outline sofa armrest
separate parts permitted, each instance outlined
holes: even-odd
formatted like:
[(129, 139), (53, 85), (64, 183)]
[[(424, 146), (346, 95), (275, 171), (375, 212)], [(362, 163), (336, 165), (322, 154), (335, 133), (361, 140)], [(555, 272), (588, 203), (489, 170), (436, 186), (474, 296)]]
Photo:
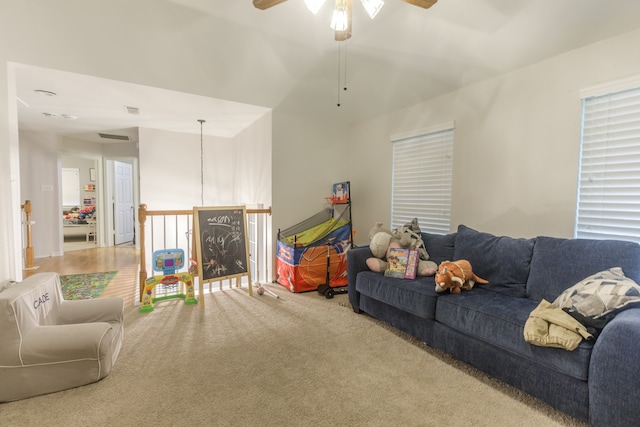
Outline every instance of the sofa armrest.
[(597, 339), (592, 352), (589, 371), (589, 400), (590, 422), (595, 426), (629, 426), (636, 425), (640, 419), (640, 405), (636, 404), (640, 387), (640, 308), (632, 308), (618, 313), (615, 318), (607, 324)]
[(348, 291), (349, 302), (356, 313), (360, 313), (359, 303), (360, 295), (356, 290), (356, 279), (359, 272), (364, 271), (370, 271), (365, 261), (369, 258), (373, 256), (368, 246), (361, 246), (350, 250), (347, 254)]
[(101, 298), (82, 300), (71, 300), (65, 301), (60, 305), (59, 312), (59, 323), (67, 325), (69, 324), (99, 322), (115, 322), (122, 323), (124, 315), (124, 306), (123, 299), (118, 297)]
[(21, 360), (24, 365), (45, 364), (82, 360), (80, 359), (98, 360), (109, 351), (107, 347), (111, 341), (108, 337), (113, 328), (108, 323), (99, 322), (68, 325), (61, 325), (39, 326), (32, 328), (23, 339), (21, 347)]

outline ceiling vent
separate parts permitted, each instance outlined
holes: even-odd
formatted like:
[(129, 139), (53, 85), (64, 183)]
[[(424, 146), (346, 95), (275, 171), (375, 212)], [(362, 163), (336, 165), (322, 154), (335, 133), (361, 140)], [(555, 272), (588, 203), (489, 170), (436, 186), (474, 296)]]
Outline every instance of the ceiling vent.
[(121, 135), (102, 133), (98, 133), (99, 136), (104, 139), (108, 139), (124, 141), (128, 141), (130, 140), (129, 136), (125, 135)]
[(127, 106), (125, 104), (124, 108), (127, 113), (133, 115), (139, 115), (139, 110), (137, 107), (133, 107)]

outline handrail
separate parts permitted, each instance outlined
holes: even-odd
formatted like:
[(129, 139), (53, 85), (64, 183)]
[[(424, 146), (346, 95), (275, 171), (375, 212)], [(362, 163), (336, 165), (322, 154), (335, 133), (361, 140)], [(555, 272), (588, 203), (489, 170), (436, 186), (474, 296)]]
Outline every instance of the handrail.
[[(186, 216), (188, 222), (188, 218), (193, 216), (193, 210), (148, 210), (146, 204), (140, 204), (138, 210), (138, 219), (140, 231), (139, 242), (140, 265), (139, 272), (140, 302), (142, 302), (145, 284), (148, 277), (148, 273), (146, 267), (146, 224), (148, 217), (160, 217), (175, 216), (177, 221), (177, 217)], [(270, 216), (273, 213), (271, 207), (267, 208), (249, 209), (245, 210), (247, 214), (266, 214)], [(191, 242), (192, 249), (192, 253), (195, 253), (195, 247), (194, 242)], [(200, 295), (201, 306), (204, 296)], [(166, 240), (166, 235), (163, 235)], [(153, 223), (152, 230), (153, 232)]]

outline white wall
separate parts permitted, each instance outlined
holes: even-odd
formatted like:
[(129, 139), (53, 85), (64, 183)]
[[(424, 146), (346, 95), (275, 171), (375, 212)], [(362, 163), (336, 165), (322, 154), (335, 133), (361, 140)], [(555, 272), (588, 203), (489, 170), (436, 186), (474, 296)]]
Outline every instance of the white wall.
[[(202, 205), (201, 165), (201, 142), (199, 134), (185, 134), (149, 129), (139, 129), (140, 171), (140, 200), (151, 210), (178, 209), (183, 210)], [(228, 138), (203, 136), (204, 169), (204, 206), (225, 206), (234, 202), (232, 166), (233, 156), (232, 141)]]
[(640, 55), (636, 55), (640, 37), (640, 31), (635, 31), (618, 38), (601, 42), (488, 81), (476, 84), (423, 103), (353, 127), (350, 133), (350, 167), (354, 203), (354, 226), (364, 231), (356, 236), (356, 242), (365, 243), (368, 229), (378, 220), (390, 224), (391, 152), (390, 136), (455, 120), (452, 231), (461, 223), (483, 231), (520, 237), (547, 235), (559, 237), (573, 237), (577, 182), (581, 112), (580, 90), (594, 85), (640, 73)]
[(20, 190), (21, 198), (32, 201), (32, 219), (36, 223), (32, 226), (34, 255), (36, 258), (62, 255), (62, 243), (61, 238), (62, 228), (58, 168), (58, 151), (61, 143), (60, 138), (53, 135), (35, 132), (20, 132)]
[(350, 175), (348, 153), (348, 144), (346, 129), (336, 124), (319, 121), (315, 118), (283, 113), (275, 109), (273, 116), (273, 222), (274, 236), (277, 236), (277, 230), (290, 227), (304, 220), (323, 209), (325, 205), (324, 196), (331, 196), (333, 183), (349, 180)]
[(202, 135), (202, 145), (200, 134), (185, 134), (149, 129), (139, 129), (140, 187), (141, 202), (151, 210), (176, 209), (191, 209), (195, 206), (232, 206), (244, 204), (262, 204), (268, 207), (271, 203), (271, 114), (267, 114), (234, 138), (227, 138)]
[(272, 115), (270, 111), (249, 127), (232, 138), (233, 156), (235, 160), (233, 178), (235, 191), (234, 198), (236, 202), (242, 205), (249, 205), (260, 204), (267, 208), (271, 206), (272, 200)]

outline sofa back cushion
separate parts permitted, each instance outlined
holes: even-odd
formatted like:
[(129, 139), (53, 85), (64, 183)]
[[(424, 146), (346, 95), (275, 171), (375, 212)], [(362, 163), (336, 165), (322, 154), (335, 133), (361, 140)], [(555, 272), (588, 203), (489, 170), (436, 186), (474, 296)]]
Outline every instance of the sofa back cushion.
[(426, 249), (429, 255), (429, 259), (439, 265), (442, 262), (453, 258), (455, 240), (456, 238), (456, 233), (452, 233), (444, 235), (422, 232), (421, 236)]
[(454, 252), (454, 260), (466, 259), (471, 263), (474, 273), (478, 276), (489, 281), (489, 285), (480, 285), (486, 289), (509, 293), (514, 296), (525, 296), (525, 286), (528, 278), (535, 239), (514, 238), (505, 236), (496, 236), (489, 233), (476, 231), (464, 225), (460, 225), (456, 236)]
[(609, 240), (575, 239), (569, 239), (546, 237), (537, 237), (531, 264), (531, 271), (527, 284), (527, 294), (530, 299), (554, 301), (563, 291), (595, 273), (615, 267), (621, 267), (624, 275), (639, 283), (640, 279), (640, 245), (633, 242)]

